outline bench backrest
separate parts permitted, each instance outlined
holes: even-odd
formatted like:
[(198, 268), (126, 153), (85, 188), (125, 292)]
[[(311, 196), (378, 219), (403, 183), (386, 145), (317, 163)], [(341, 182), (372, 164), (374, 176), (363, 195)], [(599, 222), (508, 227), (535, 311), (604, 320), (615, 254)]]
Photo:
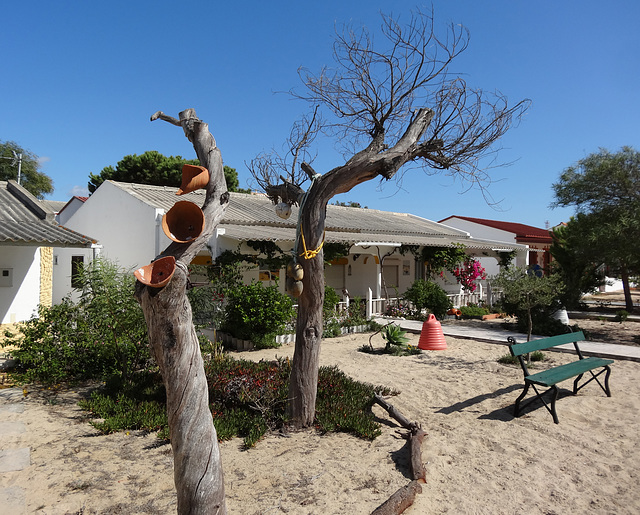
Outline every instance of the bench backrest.
[(585, 339), (583, 331), (568, 333), (546, 338), (534, 340), (527, 342), (514, 344), (510, 345), (510, 351), (513, 356), (518, 356), (540, 350), (542, 350), (569, 343), (573, 343), (581, 341)]

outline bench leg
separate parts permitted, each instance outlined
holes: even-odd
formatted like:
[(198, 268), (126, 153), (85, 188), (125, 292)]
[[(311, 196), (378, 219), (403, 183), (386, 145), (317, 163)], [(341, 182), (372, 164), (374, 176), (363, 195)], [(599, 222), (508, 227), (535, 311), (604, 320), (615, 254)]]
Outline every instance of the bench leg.
[(559, 391), (558, 387), (554, 384), (551, 388), (552, 393), (551, 396), (551, 407), (550, 411), (554, 421), (554, 423), (559, 424), (559, 422), (556, 411), (556, 407), (555, 406)]
[(605, 392), (608, 397), (611, 397), (611, 393), (609, 385), (609, 377), (611, 373), (611, 369), (608, 365), (604, 367), (606, 369), (605, 380)]
[(516, 399), (515, 403), (514, 412), (514, 416), (517, 417), (519, 416), (520, 407), (520, 403), (525, 397), (526, 396), (529, 389), (530, 385), (529, 383), (525, 383), (525, 387), (523, 391), (520, 396)]
[(578, 389), (578, 384), (581, 379), (583, 376), (583, 374), (581, 374), (577, 376), (574, 382), (573, 393), (575, 396), (578, 392), (579, 388)]

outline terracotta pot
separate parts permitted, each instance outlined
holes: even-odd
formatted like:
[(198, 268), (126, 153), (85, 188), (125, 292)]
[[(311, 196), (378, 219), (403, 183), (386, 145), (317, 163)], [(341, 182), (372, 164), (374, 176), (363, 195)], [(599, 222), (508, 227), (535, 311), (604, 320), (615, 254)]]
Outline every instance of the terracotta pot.
[(209, 181), (210, 176), (209, 172), (205, 167), (194, 165), (184, 164), (182, 168), (182, 183), (176, 195), (181, 195), (192, 192), (198, 189), (206, 187)]
[(150, 287), (159, 288), (166, 286), (174, 274), (176, 266), (175, 263), (175, 258), (172, 256), (165, 256), (154, 261), (150, 264), (142, 267), (134, 271), (134, 275), (138, 281)]
[(188, 201), (179, 201), (163, 216), (162, 223), (163, 231), (170, 239), (179, 243), (188, 243), (196, 239), (202, 232), (204, 228), (204, 215), (200, 207), (193, 203)]

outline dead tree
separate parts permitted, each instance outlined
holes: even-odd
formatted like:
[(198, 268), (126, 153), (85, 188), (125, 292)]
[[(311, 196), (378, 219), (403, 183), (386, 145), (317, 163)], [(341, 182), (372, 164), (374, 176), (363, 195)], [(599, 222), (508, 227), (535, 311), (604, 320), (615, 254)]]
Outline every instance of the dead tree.
[(160, 256), (175, 256), (177, 266), (171, 281), (162, 289), (148, 287), (139, 282), (136, 285), (136, 296), (142, 307), (147, 324), (152, 355), (160, 368), (167, 394), (167, 413), (174, 459), (174, 480), (177, 489), (178, 514), (225, 514), (226, 510), (222, 466), (216, 432), (209, 406), (208, 388), (197, 335), (193, 324), (191, 307), (186, 296), (188, 280), (188, 265), (209, 240), (223, 215), (229, 200), (221, 155), (207, 124), (198, 119), (194, 109), (180, 112), (178, 120), (157, 111), (150, 120), (160, 119), (182, 128), (186, 136), (192, 143), (201, 165), (209, 170), (210, 176), (202, 209), (205, 217), (205, 226), (200, 236), (188, 243), (171, 243)]
[(324, 291), (324, 273), (322, 248), (327, 204), (335, 195), (347, 192), (359, 184), (373, 179), (392, 180), (406, 163), (413, 163), (429, 174), (444, 172), (481, 187), (490, 182), (485, 160), (497, 151), (494, 145), (528, 106), (528, 101), (521, 101), (510, 108), (505, 97), (499, 94), (490, 95), (468, 87), (464, 80), (451, 74), (448, 66), (468, 47), (468, 32), (459, 25), (451, 24), (445, 37), (439, 38), (434, 31), (433, 13), (417, 12), (412, 15), (407, 25), (401, 25), (397, 19), (383, 16), (379, 45), (365, 29), (357, 33), (348, 29), (336, 35), (334, 50), (335, 70), (325, 69), (316, 74), (300, 70), (304, 93), (291, 92), (314, 107), (314, 116), (295, 127), (289, 142), (292, 150), (289, 166), (302, 159), (312, 138), (317, 115), (323, 114), (323, 130), (332, 133), (344, 146), (346, 162), (321, 175), (308, 164), (288, 168), (286, 177), (278, 171), (283, 161), (264, 154), (250, 164), (251, 173), (274, 203), (300, 204), (296, 247), (298, 260), (304, 271), (303, 289), (299, 298), (295, 351), (292, 368), (290, 395), (290, 412), (294, 424), (299, 427), (311, 426), (314, 420), (320, 345), (323, 327), (322, 310)]

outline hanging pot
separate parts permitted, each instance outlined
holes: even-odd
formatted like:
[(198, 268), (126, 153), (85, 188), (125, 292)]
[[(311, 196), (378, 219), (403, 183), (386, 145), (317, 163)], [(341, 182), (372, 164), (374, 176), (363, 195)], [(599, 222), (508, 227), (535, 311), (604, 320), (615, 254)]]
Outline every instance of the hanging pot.
[(286, 291), (292, 296), (296, 298), (300, 297), (302, 293), (303, 289), (303, 285), (302, 281), (297, 281), (290, 277), (287, 277), (286, 282)]
[(138, 281), (148, 286), (159, 288), (166, 286), (173, 276), (176, 268), (176, 262), (174, 256), (165, 256), (154, 261), (150, 264), (142, 267), (134, 271), (134, 275)]
[(182, 168), (182, 183), (176, 195), (182, 195), (207, 186), (210, 176), (209, 171), (205, 167), (196, 165), (184, 164)]
[(282, 202), (276, 205), (275, 209), (278, 216), (283, 219), (287, 219), (290, 217), (291, 213), (291, 207), (288, 203)]
[(187, 243), (192, 241), (198, 237), (202, 232), (204, 228), (204, 214), (199, 206), (189, 201), (177, 201), (174, 205), (163, 217), (162, 222), (163, 231), (170, 239), (179, 243)]
[(296, 281), (300, 281), (304, 278), (304, 273), (301, 265), (294, 261), (290, 261), (287, 266), (287, 276), (291, 278)]

